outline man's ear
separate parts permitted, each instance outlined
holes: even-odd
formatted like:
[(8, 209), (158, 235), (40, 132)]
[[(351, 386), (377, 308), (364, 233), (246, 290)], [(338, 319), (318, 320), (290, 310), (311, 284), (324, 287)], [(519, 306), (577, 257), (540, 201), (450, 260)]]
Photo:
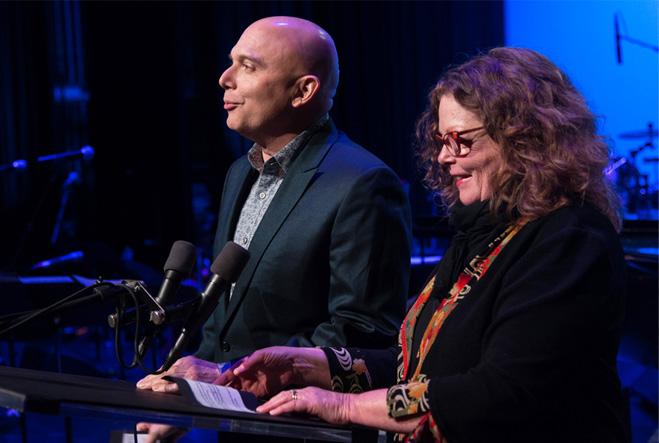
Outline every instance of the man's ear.
[(295, 86), (295, 91), (292, 103), (292, 107), (299, 107), (308, 103), (316, 94), (320, 88), (320, 83), (318, 77), (311, 75), (306, 75), (297, 79)]

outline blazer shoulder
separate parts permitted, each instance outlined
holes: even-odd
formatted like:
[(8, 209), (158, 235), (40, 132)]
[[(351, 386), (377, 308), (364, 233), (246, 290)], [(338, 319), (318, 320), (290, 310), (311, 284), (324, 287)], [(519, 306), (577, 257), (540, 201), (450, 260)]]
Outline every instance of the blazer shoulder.
[(348, 174), (375, 168), (382, 168), (393, 172), (386, 164), (375, 155), (357, 143), (353, 141), (344, 133), (336, 128), (331, 118), (326, 125), (313, 137), (298, 159), (301, 169), (306, 170), (317, 168), (321, 171), (338, 169)]
[(395, 175), (392, 169), (387, 165), (377, 156), (362, 146), (352, 141), (348, 136), (337, 130), (337, 136), (321, 167), (334, 167), (342, 169), (346, 173), (362, 173), (369, 170), (381, 170)]

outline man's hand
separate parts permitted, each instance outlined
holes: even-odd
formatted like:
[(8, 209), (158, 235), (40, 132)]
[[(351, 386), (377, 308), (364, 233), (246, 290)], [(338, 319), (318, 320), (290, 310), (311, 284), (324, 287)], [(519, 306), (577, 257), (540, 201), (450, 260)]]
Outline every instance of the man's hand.
[(173, 393), (178, 393), (178, 386), (174, 383), (163, 379), (164, 376), (169, 376), (205, 382), (209, 383), (217, 379), (220, 374), (217, 364), (199, 359), (193, 356), (186, 356), (176, 361), (169, 370), (157, 375), (149, 375), (137, 382), (137, 387), (141, 389), (150, 389), (154, 391)]
[(148, 435), (144, 441), (144, 443), (155, 443), (161, 441), (175, 441), (187, 433), (187, 429), (180, 428), (170, 425), (147, 423), (142, 422), (137, 424), (136, 429), (139, 432), (148, 431)]

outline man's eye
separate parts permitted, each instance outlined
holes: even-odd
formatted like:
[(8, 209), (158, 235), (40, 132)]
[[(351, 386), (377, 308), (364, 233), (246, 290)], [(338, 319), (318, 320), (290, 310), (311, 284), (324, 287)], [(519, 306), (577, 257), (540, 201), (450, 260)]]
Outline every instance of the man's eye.
[(254, 66), (253, 66), (249, 64), (243, 64), (243, 69), (248, 71), (252, 71), (254, 70)]

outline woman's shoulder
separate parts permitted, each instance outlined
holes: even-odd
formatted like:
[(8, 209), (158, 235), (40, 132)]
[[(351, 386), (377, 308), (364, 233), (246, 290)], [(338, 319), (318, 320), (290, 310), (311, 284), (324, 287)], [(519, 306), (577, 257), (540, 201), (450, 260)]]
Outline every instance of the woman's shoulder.
[(570, 205), (559, 208), (551, 212), (544, 216), (532, 221), (527, 224), (528, 230), (557, 231), (586, 231), (592, 233), (600, 233), (601, 235), (617, 237), (618, 235), (611, 221), (594, 206), (589, 204), (582, 205)]
[(524, 250), (542, 251), (546, 252), (550, 249), (564, 249), (579, 250), (584, 254), (587, 250), (591, 253), (603, 253), (618, 260), (623, 254), (621, 239), (618, 233), (608, 217), (603, 214), (593, 206), (587, 204), (582, 206), (572, 205), (559, 208), (542, 217), (527, 223), (516, 236), (515, 243)]

